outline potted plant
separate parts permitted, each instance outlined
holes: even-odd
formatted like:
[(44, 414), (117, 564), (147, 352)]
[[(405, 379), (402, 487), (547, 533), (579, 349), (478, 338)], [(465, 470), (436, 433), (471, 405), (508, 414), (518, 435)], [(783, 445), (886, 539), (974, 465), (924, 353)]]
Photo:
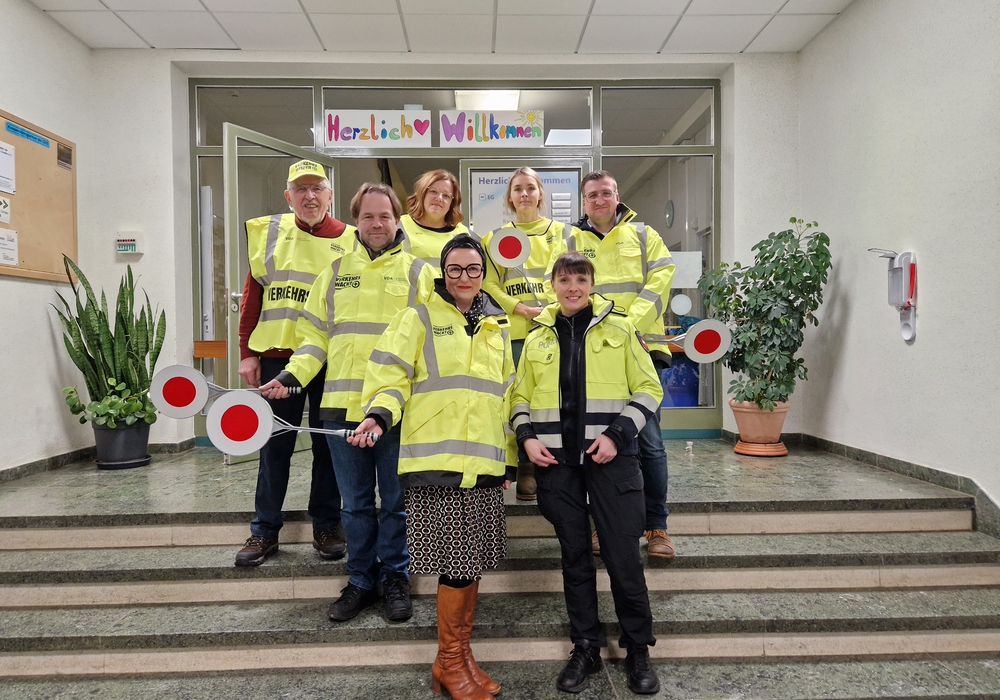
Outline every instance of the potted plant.
[(753, 247), (756, 262), (751, 266), (721, 264), (718, 269), (707, 272), (698, 282), (710, 314), (732, 329), (732, 346), (723, 358), (723, 364), (739, 376), (730, 383), (728, 391), (741, 438), (735, 451), (744, 454), (775, 456), (788, 453), (780, 438), (781, 430), (796, 380), (807, 380), (807, 372), (803, 358), (795, 356), (803, 342), (806, 323), (819, 324), (814, 314), (823, 301), (823, 290), (831, 265), (830, 238), (816, 229), (818, 223), (791, 217), (792, 228), (771, 234)]
[[(65, 330), (64, 342), (71, 359), (83, 374), (90, 400), (84, 403), (75, 387), (65, 387), (66, 401), (72, 413), (79, 416), (80, 423), (92, 422), (95, 433), (98, 466), (107, 470), (143, 466), (151, 461), (147, 452), (149, 427), (156, 419), (156, 412), (149, 395), (150, 383), (163, 342), (166, 328), (165, 314), (162, 310), (154, 323), (154, 312), (145, 293), (145, 305), (136, 303), (136, 289), (130, 265), (120, 283), (117, 297), (111, 313), (103, 290), (99, 304), (89, 281), (73, 261), (64, 255), (64, 266), (75, 297), (75, 309), (57, 292), (64, 311), (55, 308)], [(79, 287), (74, 281), (74, 274), (79, 281)]]

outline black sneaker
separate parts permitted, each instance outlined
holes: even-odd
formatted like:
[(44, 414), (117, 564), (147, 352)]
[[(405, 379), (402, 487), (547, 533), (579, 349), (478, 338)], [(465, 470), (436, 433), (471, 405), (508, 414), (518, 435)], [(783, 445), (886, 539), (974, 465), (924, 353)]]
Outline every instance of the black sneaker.
[(252, 536), (247, 539), (243, 548), (236, 555), (235, 562), (235, 566), (258, 566), (265, 561), (268, 556), (278, 551), (278, 540), (266, 538), (258, 536)]
[(346, 553), (346, 545), (344, 540), (340, 535), (337, 529), (324, 531), (314, 531), (313, 547), (317, 550), (322, 560), (337, 560), (343, 558)]
[(624, 665), (628, 675), (628, 687), (634, 694), (654, 694), (660, 690), (660, 685), (655, 671), (650, 664), (649, 654), (646, 646), (629, 648)]
[(410, 586), (409, 579), (403, 574), (388, 574), (383, 583), (384, 599), (384, 613), (385, 619), (391, 622), (400, 622), (408, 620), (412, 617), (412, 604), (410, 596)]
[(342, 591), (342, 595), (328, 607), (328, 616), (330, 620), (339, 621), (346, 621), (354, 618), (365, 608), (371, 605), (378, 600), (377, 592), (373, 590), (365, 590), (353, 584), (348, 584)]
[(589, 687), (589, 675), (601, 669), (602, 663), (599, 647), (575, 645), (568, 662), (560, 674), (557, 681), (557, 689), (567, 692), (578, 693)]

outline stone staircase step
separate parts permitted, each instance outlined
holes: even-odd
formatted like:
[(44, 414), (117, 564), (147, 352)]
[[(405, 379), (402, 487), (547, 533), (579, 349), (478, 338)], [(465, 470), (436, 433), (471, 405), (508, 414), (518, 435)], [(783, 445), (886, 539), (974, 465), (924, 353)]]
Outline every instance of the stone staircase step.
[[(762, 534), (900, 532), (927, 531), (971, 531), (973, 527), (973, 500), (965, 495), (958, 497), (889, 500), (883, 499), (838, 501), (746, 502), (671, 504), (670, 535), (721, 534)], [(246, 539), (253, 513), (138, 513), (113, 515), (23, 516), (0, 517), (0, 550), (217, 545), (230, 545)], [(508, 536), (513, 537), (544, 537), (554, 535), (551, 527), (532, 505), (509, 505), (507, 509)], [(285, 514), (286, 523), (281, 533), (281, 541), (291, 543), (311, 542), (312, 528), (303, 511)]]
[[(651, 590), (710, 590), (804, 588), (856, 588), (1000, 585), (1000, 541), (975, 531), (916, 533), (800, 535), (676, 536), (677, 555), (673, 560), (647, 559), (647, 582)], [(217, 546), (72, 550), (33, 550), (0, 552), (0, 584), (6, 587), (0, 607), (137, 604), (324, 597), (346, 585), (345, 561), (330, 562), (319, 559), (311, 545), (291, 544), (283, 547), (260, 567), (233, 567), (235, 546)], [(511, 538), (507, 556), (497, 571), (486, 573), (483, 592), (557, 592), (562, 590), (559, 546), (554, 538)], [(415, 594), (433, 594), (435, 583), (432, 577), (415, 577), (413, 582)], [(599, 578), (603, 589), (609, 589), (606, 577)]]
[[(662, 690), (655, 697), (664, 700), (811, 700), (834, 698), (862, 700), (1000, 698), (1000, 655), (906, 660), (759, 660), (734, 662), (722, 660), (655, 660)], [(392, 698), (396, 700), (425, 700), (431, 697), (428, 664), (374, 669), (358, 667), (194, 674), (189, 673), (155, 677), (127, 676), (76, 678), (8, 678), (0, 687), (0, 700), (19, 700), (44, 697), (53, 700), (90, 697), (118, 700), (137, 698), (184, 698), (188, 700), (286, 700), (290, 698)], [(554, 661), (483, 662), (483, 668), (503, 685), (502, 697), (508, 700), (564, 700), (569, 696), (555, 689), (555, 679), (564, 664)], [(585, 700), (632, 697), (621, 661), (613, 660), (591, 678), (590, 687), (575, 697)]]
[[(325, 616), (330, 598), (240, 603), (92, 607), (51, 609), (7, 609), (0, 611), (0, 652), (100, 651), (145, 649), (158, 650), (209, 647), (352, 644), (377, 642), (384, 645), (436, 639), (435, 597), (414, 596), (414, 618), (399, 625), (383, 621), (380, 604), (367, 609), (351, 622), (331, 623)], [(650, 592), (655, 633), (663, 639), (689, 636), (723, 638), (733, 635), (762, 639), (770, 635), (849, 636), (895, 633), (910, 635), (983, 631), (1000, 641), (1000, 588), (958, 588), (927, 590), (717, 592), (707, 593)], [(507, 641), (567, 637), (568, 629), (563, 596), (559, 593), (482, 594), (478, 605), (475, 638)], [(601, 620), (615, 620), (610, 593), (600, 593)], [(608, 639), (618, 638), (617, 623), (607, 622)]]

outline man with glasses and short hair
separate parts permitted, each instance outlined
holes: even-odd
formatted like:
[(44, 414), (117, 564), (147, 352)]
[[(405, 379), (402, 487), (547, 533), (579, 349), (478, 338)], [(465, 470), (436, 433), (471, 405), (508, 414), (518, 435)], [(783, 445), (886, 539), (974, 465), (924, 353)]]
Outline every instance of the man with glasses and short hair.
[[(403, 249), (405, 235), (398, 223), (402, 206), (390, 186), (365, 182), (351, 201), (350, 210), (356, 224), (357, 244), (354, 250), (336, 261), (319, 275), (296, 324), (297, 349), (283, 372), (260, 389), (263, 396), (276, 399), (288, 397), (288, 387), (304, 386), (319, 376), (326, 362), (325, 385), (320, 411), (326, 429), (356, 429), (365, 418), (361, 400), (366, 371), (377, 341), (398, 312), (426, 301), (433, 293), (435, 270)], [(369, 450), (355, 445), (341, 437), (327, 436), (343, 501), (342, 517), (348, 552), (346, 570), (350, 578), (339, 599), (330, 604), (328, 615), (331, 620), (348, 621), (379, 599), (377, 588), (382, 585), (385, 618), (392, 622), (405, 621), (412, 615), (409, 584), (404, 497), (397, 473), (401, 431), (398, 425), (385, 433)], [(380, 504), (376, 509), (376, 485)]]
[[(333, 194), (323, 166), (303, 159), (290, 167), (284, 196), (292, 212), (250, 219), (245, 225), (250, 265), (242, 297), (239, 327), (240, 377), (253, 388), (278, 376), (296, 348), (295, 323), (317, 274), (354, 247), (353, 229), (328, 214)], [(278, 536), (283, 523), (282, 510), (289, 479), (290, 465), (297, 434), (291, 431), (274, 437), (261, 449), (255, 501), (256, 516), (250, 526), (251, 536), (236, 556), (235, 566), (257, 566), (278, 549)], [(340, 534), (341, 500), (325, 436), (312, 434), (312, 476), (308, 511), (313, 521), (313, 545), (322, 559), (341, 559), (347, 550)], [(297, 426), (301, 422), (307, 396), (309, 400), (309, 426), (320, 427), (319, 408), (323, 390), (322, 374), (289, 401), (270, 403), (275, 416)]]
[[(642, 335), (642, 341), (649, 350), (658, 373), (670, 365), (670, 353), (664, 331), (663, 317), (675, 268), (670, 254), (660, 235), (650, 227), (635, 222), (637, 214), (620, 201), (615, 178), (605, 170), (588, 173), (580, 184), (585, 215), (554, 250), (545, 276), (546, 292), (551, 291), (552, 266), (560, 254), (573, 251), (582, 253), (594, 264), (596, 271), (594, 291), (626, 310), (629, 320)], [(667, 460), (660, 430), (660, 409), (652, 420), (647, 421), (639, 434), (639, 460), (643, 477), (646, 508), (645, 533), (648, 556), (670, 559), (674, 556), (674, 547), (667, 530)], [(593, 541), (594, 553), (600, 552), (599, 533), (595, 531)]]

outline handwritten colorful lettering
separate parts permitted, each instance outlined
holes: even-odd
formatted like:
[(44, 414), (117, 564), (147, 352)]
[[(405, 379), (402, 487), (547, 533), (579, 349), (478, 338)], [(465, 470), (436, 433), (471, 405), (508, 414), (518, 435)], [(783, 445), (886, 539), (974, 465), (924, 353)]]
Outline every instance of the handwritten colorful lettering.
[(527, 148), (544, 146), (544, 114), (542, 110), (497, 111), (478, 112), (453, 110), (440, 112), (440, 146), (445, 147), (504, 147)]
[(398, 148), (431, 147), (431, 112), (427, 110), (401, 111), (343, 110), (327, 110), (325, 122), (325, 138), (327, 147), (340, 148)]

